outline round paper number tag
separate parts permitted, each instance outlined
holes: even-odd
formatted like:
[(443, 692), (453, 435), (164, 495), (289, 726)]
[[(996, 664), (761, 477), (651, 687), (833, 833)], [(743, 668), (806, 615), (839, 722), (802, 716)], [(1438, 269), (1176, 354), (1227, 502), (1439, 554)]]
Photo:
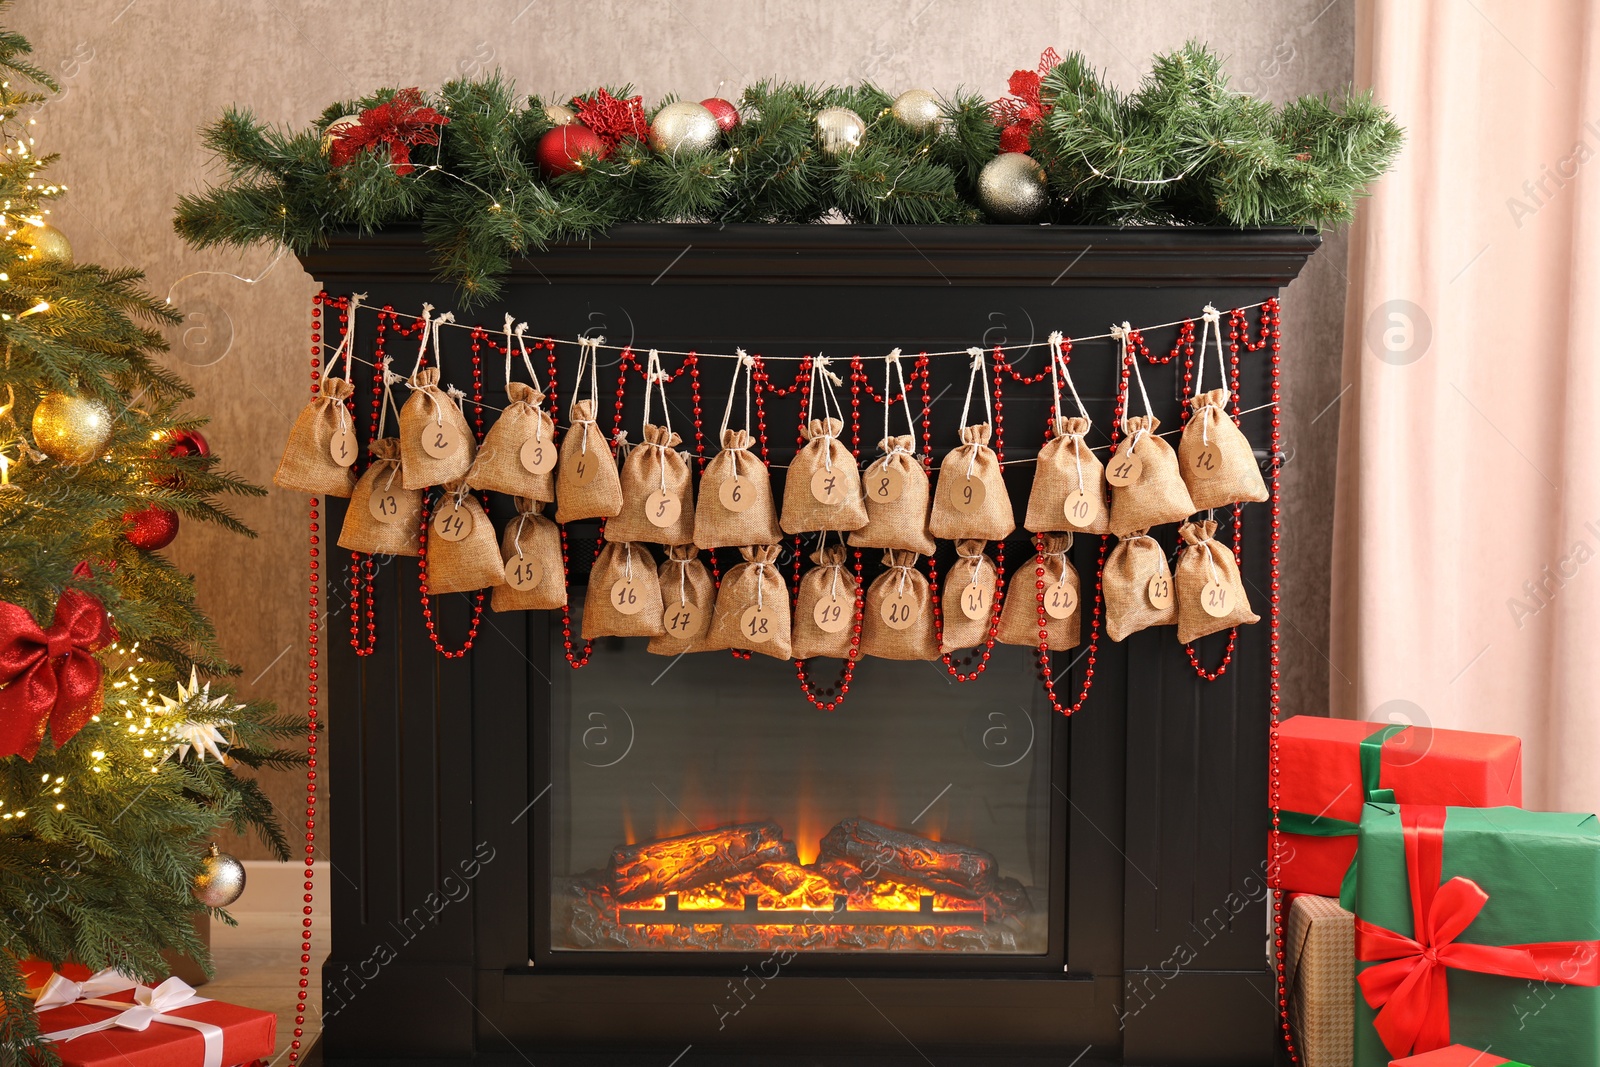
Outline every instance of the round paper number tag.
[(607, 458), (593, 450), (586, 452), (578, 450), (569, 462), (571, 483), (576, 486), (587, 486), (595, 481), (601, 464)]
[(505, 571), (507, 584), (518, 591), (529, 591), (537, 587), (543, 578), (542, 570), (533, 556), (529, 555), (519, 556), (514, 555), (505, 561)]
[(1209, 475), (1217, 470), (1217, 458), (1215, 454), (1210, 448), (1205, 448), (1195, 459), (1194, 467), (1197, 472), (1203, 472), (1201, 476)]
[(647, 496), (645, 504), (646, 517), (655, 527), (666, 528), (676, 524), (681, 514), (681, 500), (677, 495), (658, 490)]
[(330, 454), (335, 463), (342, 467), (348, 468), (354, 464), (357, 458), (358, 446), (358, 438), (352, 426), (345, 425), (335, 433), (330, 442)]
[(903, 489), (904, 477), (899, 470), (886, 466), (878, 466), (870, 470), (866, 476), (864, 485), (866, 498), (871, 503), (884, 504), (891, 503), (898, 499)]
[(1142, 472), (1142, 461), (1138, 455), (1119, 448), (1112, 458), (1106, 469), (1106, 479), (1112, 486), (1125, 487), (1135, 484), (1139, 479)]
[(1048, 615), (1057, 620), (1066, 618), (1078, 607), (1078, 595), (1076, 589), (1067, 581), (1059, 581), (1045, 589), (1045, 608)]
[(530, 439), (524, 443), (519, 454), (521, 463), (525, 470), (534, 474), (546, 474), (555, 466), (557, 451), (552, 441), (547, 437), (539, 440)]
[(1065, 499), (1064, 508), (1065, 517), (1072, 526), (1082, 529), (1091, 526), (1100, 516), (1102, 505), (1098, 494), (1079, 489), (1068, 493)]
[(677, 639), (686, 639), (694, 633), (700, 617), (700, 610), (694, 605), (683, 602), (675, 605), (668, 605), (663, 616), (663, 624), (666, 636)]
[(621, 614), (631, 616), (637, 614), (643, 609), (644, 601), (639, 584), (634, 580), (623, 578), (613, 584), (610, 594), (610, 604)]
[(991, 610), (993, 590), (991, 584), (984, 582), (966, 584), (960, 596), (960, 605), (963, 613), (968, 619), (977, 620), (986, 617)]
[(838, 633), (848, 626), (853, 616), (854, 599), (835, 598), (837, 599), (819, 599), (814, 608), (813, 615), (814, 620), (819, 629), (826, 633)]
[(730, 512), (740, 513), (748, 509), (754, 503), (754, 495), (750, 483), (737, 476), (725, 478), (718, 490), (718, 498), (723, 507)]
[(1158, 573), (1151, 578), (1147, 588), (1147, 593), (1150, 604), (1159, 609), (1165, 609), (1171, 605), (1173, 596), (1172, 583), (1170, 577), (1164, 573)]
[(906, 630), (912, 625), (917, 609), (916, 600), (907, 594), (898, 593), (890, 596), (883, 603), (880, 609), (880, 614), (884, 622), (895, 630)]
[(472, 532), (475, 517), (469, 508), (458, 505), (452, 501), (440, 508), (432, 523), (435, 533), (446, 541), (455, 542), (462, 541)]
[(1233, 608), (1231, 591), (1227, 586), (1215, 581), (1208, 581), (1201, 591), (1201, 605), (1208, 615), (1219, 618), (1226, 616)]
[(839, 470), (829, 470), (824, 467), (816, 470), (811, 478), (810, 487), (812, 495), (818, 502), (828, 506), (835, 506), (844, 503), (846, 482)]
[(393, 523), (400, 521), (400, 492), (396, 490), (384, 491), (380, 489), (375, 489), (369, 498), (369, 510), (372, 516), (380, 522)]
[(742, 637), (753, 645), (766, 643), (775, 635), (777, 627), (771, 609), (758, 606), (751, 606), (742, 613), (740, 625)]
[(445, 421), (427, 421), (421, 430), (421, 443), (424, 451), (433, 458), (446, 458), (452, 455), (461, 447), (462, 443), (458, 430), (452, 423)]
[(968, 477), (955, 480), (952, 487), (951, 500), (956, 510), (964, 514), (968, 514), (978, 511), (983, 505), (987, 489), (981, 479)]

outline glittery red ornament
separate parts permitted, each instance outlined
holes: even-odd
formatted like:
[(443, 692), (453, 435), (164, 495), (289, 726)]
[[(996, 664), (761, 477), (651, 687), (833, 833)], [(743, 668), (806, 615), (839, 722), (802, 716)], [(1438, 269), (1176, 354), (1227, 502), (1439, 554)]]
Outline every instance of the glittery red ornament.
[(156, 551), (169, 545), (177, 536), (180, 520), (176, 513), (153, 503), (144, 509), (124, 514), (123, 519), (126, 525), (124, 535), (131, 544), (144, 551)]
[(1042, 54), (1036, 71), (1015, 70), (1008, 81), (1011, 98), (993, 101), (989, 106), (992, 121), (1001, 128), (1000, 153), (1028, 153), (1031, 135), (1054, 106), (1042, 98), (1042, 78), (1061, 62), (1059, 55), (1051, 47)]
[(719, 128), (724, 132), (730, 131), (740, 125), (741, 117), (736, 106), (726, 99), (714, 97), (700, 101), (701, 105), (709, 110), (715, 119)]
[(536, 157), (542, 171), (548, 178), (578, 169), (582, 166), (582, 156), (586, 155), (598, 157), (603, 155), (605, 147), (600, 138), (592, 131), (575, 123), (550, 129), (540, 138), (536, 150)]
[(571, 105), (581, 123), (596, 135), (605, 147), (601, 157), (608, 156), (622, 141), (630, 139), (643, 142), (648, 139), (649, 125), (644, 113), (641, 95), (623, 99), (614, 98), (603, 88), (598, 90), (589, 98), (576, 97), (571, 100)]
[(450, 122), (449, 118), (424, 104), (420, 90), (414, 87), (397, 91), (390, 100), (361, 112), (358, 124), (346, 128), (330, 143), (329, 154), (332, 165), (336, 168), (348, 165), (360, 152), (382, 145), (387, 146), (390, 165), (396, 175), (407, 175), (415, 169), (411, 162), (410, 149), (417, 145), (439, 145), (439, 127)]

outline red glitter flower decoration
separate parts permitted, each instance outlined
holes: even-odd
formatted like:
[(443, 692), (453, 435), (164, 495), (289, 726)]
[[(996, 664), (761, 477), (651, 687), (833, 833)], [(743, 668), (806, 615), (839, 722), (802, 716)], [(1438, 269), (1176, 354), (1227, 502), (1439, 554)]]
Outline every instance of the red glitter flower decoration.
[(1051, 105), (1044, 103), (1041, 96), (1042, 77), (1061, 62), (1060, 57), (1052, 47), (1042, 54), (1036, 71), (1015, 70), (1008, 80), (1008, 87), (1011, 97), (992, 102), (990, 106), (991, 119), (1002, 128), (1000, 140), (1000, 152), (1029, 152), (1031, 135), (1051, 109)]
[(638, 95), (625, 99), (614, 98), (602, 87), (590, 98), (575, 97), (570, 101), (579, 121), (601, 139), (607, 155), (624, 139), (647, 140), (649, 127), (642, 104), (642, 97)]
[(410, 148), (419, 145), (438, 145), (440, 137), (439, 127), (450, 122), (449, 118), (429, 107), (423, 106), (419, 88), (399, 90), (389, 101), (361, 112), (359, 124), (343, 130), (333, 142), (330, 151), (331, 162), (336, 167), (346, 166), (360, 152), (380, 144), (388, 146), (390, 163), (397, 175), (407, 175), (415, 169), (410, 160)]

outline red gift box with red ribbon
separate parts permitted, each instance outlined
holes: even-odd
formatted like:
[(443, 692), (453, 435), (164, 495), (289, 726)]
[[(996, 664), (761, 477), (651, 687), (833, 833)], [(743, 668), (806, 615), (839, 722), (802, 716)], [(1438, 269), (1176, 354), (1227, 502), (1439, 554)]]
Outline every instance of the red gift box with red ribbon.
[(1443, 1049), (1391, 1061), (1390, 1067), (1530, 1067), (1530, 1065), (1519, 1063), (1487, 1052), (1473, 1049), (1460, 1045), (1453, 1045)]
[(1369, 801), (1471, 807), (1521, 806), (1522, 802), (1521, 743), (1517, 737), (1301, 715), (1285, 720), (1279, 728), (1279, 831), (1268, 833), (1268, 884), (1287, 890), (1337, 898), (1356, 851), (1356, 835), (1363, 805)]

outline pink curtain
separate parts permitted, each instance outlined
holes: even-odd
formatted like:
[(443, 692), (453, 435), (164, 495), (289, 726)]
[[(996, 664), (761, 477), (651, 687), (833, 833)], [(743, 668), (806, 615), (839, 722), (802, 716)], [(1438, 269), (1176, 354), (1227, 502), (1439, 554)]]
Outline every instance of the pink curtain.
[(1600, 230), (1600, 3), (1493, 0), (1361, 0), (1357, 16), (1357, 83), (1371, 85), (1408, 130), (1399, 167), (1383, 180), (1352, 231), (1343, 370), (1333, 587), (1330, 707), (1336, 715), (1521, 735), (1528, 808), (1600, 810), (1600, 417)]

